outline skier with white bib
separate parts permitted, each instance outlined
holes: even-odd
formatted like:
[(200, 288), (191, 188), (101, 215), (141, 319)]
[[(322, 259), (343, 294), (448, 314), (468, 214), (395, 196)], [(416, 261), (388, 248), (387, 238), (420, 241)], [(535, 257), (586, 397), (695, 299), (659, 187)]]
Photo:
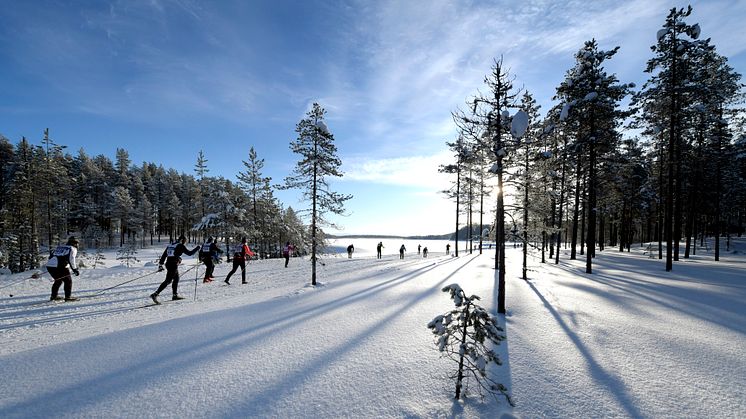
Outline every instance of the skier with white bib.
[(58, 295), (59, 288), (64, 282), (64, 301), (68, 302), (78, 300), (71, 295), (72, 289), (72, 281), (70, 269), (77, 277), (79, 274), (76, 261), (78, 241), (73, 235), (67, 241), (66, 245), (57, 246), (51, 254), (46, 266), (47, 270), (54, 279), (51, 291), (50, 301), (63, 300)]
[(177, 242), (168, 245), (164, 251), (159, 261), (159, 271), (163, 270), (164, 261), (167, 270), (166, 277), (156, 292), (149, 296), (155, 304), (159, 304), (158, 295), (171, 283), (173, 292), (172, 300), (182, 300), (184, 297), (179, 296), (177, 292), (179, 277), (178, 266), (181, 262), (181, 255), (185, 254), (192, 257), (201, 247), (197, 246), (190, 251), (185, 246), (186, 240), (185, 236), (181, 235)]

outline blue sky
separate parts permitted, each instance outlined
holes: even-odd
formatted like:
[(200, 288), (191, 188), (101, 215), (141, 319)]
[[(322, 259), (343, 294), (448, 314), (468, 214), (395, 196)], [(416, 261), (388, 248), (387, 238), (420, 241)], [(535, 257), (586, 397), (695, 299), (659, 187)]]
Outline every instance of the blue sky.
[[(345, 177), (332, 183), (335, 190), (355, 195), (347, 206), (349, 215), (335, 219), (345, 234), (440, 234), (454, 230), (454, 205), (437, 192), (447, 187), (448, 179), (437, 173), (437, 165), (451, 162), (445, 143), (456, 137), (450, 114), (480, 89), (494, 59), (501, 55), (515, 78), (514, 85), (526, 87), (547, 111), (555, 89), (573, 63), (573, 55), (587, 39), (596, 38), (603, 49), (622, 48), (606, 67), (623, 81), (641, 84), (655, 35), (671, 7), (685, 7), (687, 3), (653, 0), (613, 1), (365, 1), (343, 0), (320, 1), (178, 0), (68, 1), (0, 0), (0, 133), (15, 143), (23, 136), (38, 144), (46, 127), (57, 143), (66, 145), (74, 153), (83, 147), (89, 155), (104, 154), (114, 159), (116, 147), (127, 149), (134, 163), (153, 162), (192, 174), (199, 150), (205, 151), (211, 175), (235, 180), (252, 145), (265, 161), (265, 174), (278, 184), (292, 170), (296, 157), (289, 149), (295, 126), (315, 100), (326, 109), (329, 129), (334, 134)], [(746, 1), (691, 1), (694, 11), (688, 22), (697, 23), (739, 73), (746, 71)], [(292, 191), (277, 193), (284, 205), (303, 209)]]

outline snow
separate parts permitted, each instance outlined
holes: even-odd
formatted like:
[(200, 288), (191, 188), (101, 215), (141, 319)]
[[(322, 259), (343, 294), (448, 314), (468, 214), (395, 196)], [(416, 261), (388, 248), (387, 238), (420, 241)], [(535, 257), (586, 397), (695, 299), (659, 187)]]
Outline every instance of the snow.
[(572, 105), (569, 103), (565, 103), (562, 108), (560, 115), (560, 121), (564, 121), (568, 118), (570, 109)]
[(326, 133), (328, 134), (329, 132), (328, 126), (326, 124), (323, 120), (318, 120), (315, 125), (321, 132)]
[(514, 138), (521, 138), (525, 133), (528, 127), (529, 123), (529, 119), (527, 113), (523, 111), (518, 111), (513, 117), (511, 123), (511, 133)]
[[(521, 248), (507, 245), (507, 315), (497, 317), (507, 339), (494, 348), (504, 365), (486, 371), (508, 389), (516, 406), (471, 395), (464, 401), (453, 401), (455, 383), (445, 378), (454, 366), (440, 355), (428, 323), (454, 307), (443, 287), (453, 284), (482, 297), (480, 305), (495, 313), (494, 248), (481, 255), (460, 251), (460, 257), (445, 256), (445, 241), (381, 239), (386, 247), (382, 259), (376, 259), (374, 245), (379, 239), (336, 239), (332, 252), (354, 243), (357, 250), (351, 260), (341, 253), (324, 256), (318, 268), (319, 287), (310, 287), (310, 265), (307, 258), (292, 258), (287, 269), (282, 259), (254, 261), (247, 266), (247, 286), (235, 274), (229, 287), (220, 281), (230, 268), (225, 262), (216, 266), (216, 281), (207, 285), (194, 279), (201, 276), (193, 258), (184, 258), (180, 293), (189, 299), (145, 307), (165, 273), (156, 273), (152, 263), (166, 245), (139, 250), (140, 268), (116, 268), (115, 251), (108, 252), (104, 268), (84, 269), (74, 280), (74, 294), (84, 298), (75, 303), (49, 302), (49, 275), (31, 279), (30, 273), (0, 276), (0, 382), (0, 417), (177, 417), (181, 418), (308, 417), (490, 417), (746, 417), (746, 240), (739, 238), (718, 263), (704, 247), (693, 258), (675, 263), (673, 272), (665, 272), (663, 262), (644, 253), (643, 246), (624, 254), (610, 248), (596, 254), (593, 275), (584, 274), (585, 259), (570, 261), (564, 253), (560, 265), (538, 263), (537, 254), (529, 258), (529, 281), (520, 280)], [(430, 249), (427, 259), (412, 251), (420, 243)], [(402, 242), (410, 250), (402, 261), (396, 252)]]
[(701, 33), (701, 29), (699, 24), (694, 24), (691, 28), (690, 34), (693, 39), (698, 39)]
[(657, 41), (659, 41), (669, 33), (669, 29), (668, 28), (665, 28), (658, 30), (656, 36)]

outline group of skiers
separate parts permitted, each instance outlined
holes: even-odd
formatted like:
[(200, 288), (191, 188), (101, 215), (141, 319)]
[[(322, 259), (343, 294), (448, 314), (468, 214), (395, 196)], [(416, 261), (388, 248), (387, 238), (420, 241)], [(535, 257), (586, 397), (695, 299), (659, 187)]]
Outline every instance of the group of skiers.
[[(160, 304), (158, 296), (170, 283), (172, 287), (172, 300), (180, 300), (184, 298), (177, 294), (179, 277), (178, 266), (181, 262), (181, 254), (190, 256), (200, 250), (199, 258), (206, 266), (203, 283), (211, 283), (214, 279), (215, 263), (223, 252), (217, 245), (217, 241), (211, 235), (204, 244), (189, 250), (185, 247), (186, 239), (182, 234), (177, 242), (167, 246), (159, 261), (159, 271), (163, 270), (164, 261), (167, 272), (166, 277), (156, 292), (149, 296), (155, 304)], [(243, 237), (240, 243), (232, 248), (232, 257), (228, 260), (233, 262), (233, 266), (224, 280), (225, 284), (230, 285), (230, 279), (237, 270), (241, 269), (242, 284), (248, 284), (246, 277), (246, 262), (249, 257), (255, 257), (256, 255), (247, 244), (247, 238)], [(294, 248), (288, 241), (283, 250), (286, 268), (288, 263), (290, 254)]]
[[(215, 263), (223, 252), (217, 245), (217, 240), (210, 236), (203, 245), (199, 245), (190, 250), (186, 246), (186, 237), (182, 234), (177, 241), (168, 245), (160, 257), (158, 264), (158, 273), (166, 269), (166, 277), (155, 292), (149, 295), (155, 304), (160, 304), (159, 296), (170, 284), (172, 289), (172, 300), (181, 300), (185, 298), (178, 294), (179, 273), (178, 268), (182, 260), (182, 255), (192, 256), (199, 251), (199, 260), (205, 264), (205, 271), (203, 283), (208, 283), (214, 280)], [(58, 294), (60, 288), (64, 283), (64, 297), (64, 301), (74, 301), (78, 299), (72, 296), (72, 274), (79, 275), (76, 258), (79, 243), (75, 236), (70, 236), (65, 245), (58, 245), (51, 253), (46, 268), (54, 280), (52, 287), (50, 301), (56, 301), (63, 300)], [(241, 271), (242, 284), (247, 284), (246, 277), (246, 258), (257, 256), (247, 244), (247, 238), (243, 237), (240, 244), (233, 247), (232, 258), (233, 266), (224, 281), (229, 286), (231, 277), (240, 267)], [(286, 268), (296, 247), (288, 241), (282, 250)]]
[[(168, 245), (159, 259), (158, 272), (163, 271), (165, 264), (166, 277), (155, 292), (149, 295), (155, 304), (160, 304), (158, 297), (170, 284), (172, 289), (172, 300), (181, 300), (185, 298), (178, 294), (179, 273), (178, 267), (182, 260), (181, 255), (191, 256), (199, 251), (199, 260), (206, 265), (203, 283), (211, 283), (214, 279), (215, 263), (223, 252), (217, 245), (217, 240), (210, 236), (203, 245), (199, 245), (190, 250), (186, 246), (186, 237), (182, 234), (177, 241)], [(46, 266), (48, 271), (54, 280), (52, 287), (50, 301), (63, 300), (58, 294), (60, 288), (64, 283), (64, 301), (74, 301), (78, 299), (72, 296), (72, 274), (79, 275), (76, 259), (79, 241), (72, 235), (65, 245), (59, 245), (51, 253)], [(246, 258), (256, 256), (247, 243), (247, 238), (243, 237), (240, 244), (236, 245), (232, 250), (232, 268), (227, 275), (224, 282), (230, 286), (230, 279), (237, 270), (241, 269), (242, 284), (247, 284), (246, 277)], [(282, 250), (286, 269), (295, 248), (291, 243), (287, 242)], [(377, 258), (381, 259), (382, 255), (383, 243), (379, 242), (377, 246)], [(404, 259), (406, 248), (403, 243), (399, 249), (400, 259)], [(351, 243), (347, 248), (348, 257), (351, 258), (355, 248)], [(427, 246), (423, 249), (418, 244), (418, 254), (422, 251), (423, 257), (427, 257)], [(446, 247), (446, 255), (450, 249), (450, 243)]]

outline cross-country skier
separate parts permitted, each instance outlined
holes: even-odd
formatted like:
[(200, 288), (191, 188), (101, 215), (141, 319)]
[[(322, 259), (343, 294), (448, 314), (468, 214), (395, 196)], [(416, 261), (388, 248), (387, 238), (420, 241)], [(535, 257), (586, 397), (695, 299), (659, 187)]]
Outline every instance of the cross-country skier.
[(64, 282), (64, 301), (76, 301), (78, 298), (71, 296), (72, 288), (72, 282), (71, 273), (67, 266), (69, 266), (73, 273), (77, 276), (80, 274), (77, 267), (76, 260), (78, 241), (74, 236), (68, 238), (66, 245), (57, 246), (50, 256), (46, 266), (47, 270), (54, 279), (51, 291), (50, 301), (63, 300), (58, 295), (59, 288)]
[(236, 246), (234, 250), (233, 259), (233, 268), (228, 274), (224, 282), (230, 286), (229, 278), (235, 273), (240, 265), (241, 270), (242, 280), (242, 284), (247, 284), (245, 272), (245, 263), (247, 255), (253, 257), (256, 255), (254, 254), (246, 243), (247, 241), (246, 237), (243, 237), (240, 245)]
[(208, 283), (213, 281), (213, 275), (215, 267), (214, 261), (218, 258), (220, 253), (223, 253), (221, 249), (217, 246), (217, 241), (211, 235), (200, 249), (200, 260), (204, 263), (206, 268), (203, 283)]
[(294, 246), (288, 241), (284, 247), (282, 252), (285, 259), (285, 268), (289, 267), (288, 266), (289, 260), (292, 253), (295, 249), (295, 246)]
[(185, 254), (192, 257), (201, 247), (198, 245), (190, 251), (185, 247), (186, 239), (182, 234), (177, 241), (167, 246), (162, 255), (159, 261), (159, 271), (163, 270), (164, 261), (166, 268), (166, 278), (161, 284), (156, 292), (150, 295), (151, 299), (157, 304), (161, 304), (158, 300), (158, 295), (171, 283), (173, 292), (172, 300), (180, 300), (185, 298), (180, 296), (177, 293), (179, 278), (178, 266), (181, 262), (181, 255)]

